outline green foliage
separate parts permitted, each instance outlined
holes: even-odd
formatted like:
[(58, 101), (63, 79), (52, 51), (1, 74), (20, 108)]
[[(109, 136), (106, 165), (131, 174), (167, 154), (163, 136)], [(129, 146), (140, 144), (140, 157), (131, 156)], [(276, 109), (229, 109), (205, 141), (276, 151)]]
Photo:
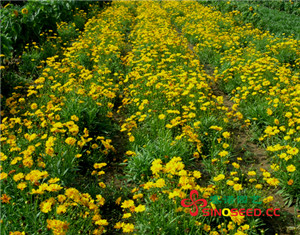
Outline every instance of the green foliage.
[(201, 2), (201, 4), (214, 6), (218, 10), (224, 13), (229, 12), (238, 11), (241, 13), (236, 15), (235, 14), (236, 22), (240, 24), (251, 23), (256, 27), (265, 30), (269, 31), (277, 36), (288, 36), (292, 35), (297, 39), (299, 39), (300, 25), (299, 20), (300, 10), (300, 2), (282, 1), (255, 1), (251, 0), (247, 1), (240, 1), (234, 0), (232, 1), (209, 1)]
[[(47, 29), (57, 30), (56, 23), (62, 21), (69, 21), (73, 19), (74, 12), (79, 6), (82, 8), (87, 8), (90, 2), (78, 2), (73, 0), (65, 1), (55, 1), (51, 0), (43, 1), (32, 1), (32, 0), (23, 6), (8, 4), (4, 6), (0, 9), (1, 17), (1, 52), (7, 56), (12, 54), (12, 52), (20, 53), (25, 44), (31, 41), (35, 41), (38, 42), (40, 34)], [(75, 23), (80, 29), (83, 29), (84, 21), (78, 16), (76, 16)]]

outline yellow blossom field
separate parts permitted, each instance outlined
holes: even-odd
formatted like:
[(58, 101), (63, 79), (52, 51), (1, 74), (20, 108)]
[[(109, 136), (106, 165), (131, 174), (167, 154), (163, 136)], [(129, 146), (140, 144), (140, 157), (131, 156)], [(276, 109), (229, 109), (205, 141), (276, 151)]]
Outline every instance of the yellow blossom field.
[[(257, 28), (250, 22), (243, 22), (239, 11), (221, 12), (211, 5), (195, 1), (113, 1), (101, 10), (95, 9), (89, 18), (85, 12), (79, 12), (87, 20), (82, 31), (76, 33), (78, 37), (61, 47), (57, 54), (46, 59), (37, 78), (24, 85), (15, 86), (12, 94), (6, 98), (1, 111), (1, 234), (212, 234), (299, 234), (300, 204), (300, 79), (300, 42), (294, 36), (278, 37), (268, 31)], [(76, 25), (62, 22), (57, 26), (65, 35)], [(248, 13), (255, 14), (253, 7), (247, 8)]]

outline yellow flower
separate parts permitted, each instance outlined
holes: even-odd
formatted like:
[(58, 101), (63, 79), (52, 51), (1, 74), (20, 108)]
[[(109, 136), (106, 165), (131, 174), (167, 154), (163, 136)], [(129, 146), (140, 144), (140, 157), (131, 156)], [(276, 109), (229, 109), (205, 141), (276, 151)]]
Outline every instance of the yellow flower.
[(249, 171), (248, 174), (250, 176), (255, 176), (256, 174), (256, 172), (254, 171)]
[(19, 189), (22, 191), (23, 190), (27, 187), (27, 184), (24, 182), (22, 182), (18, 184), (17, 187)]
[(210, 129), (211, 129), (219, 131), (223, 130), (223, 128), (221, 127), (215, 126), (211, 126)]
[(223, 174), (219, 174), (216, 178), (215, 176), (213, 180), (217, 182), (218, 181), (225, 179), (225, 175)]
[(38, 108), (36, 107), (38, 107), (36, 103), (32, 103), (34, 104), (31, 104), (31, 109), (34, 110)]
[(232, 221), (237, 224), (239, 225), (243, 223), (244, 221), (245, 216), (239, 215), (239, 214), (235, 216), (230, 215)]
[(274, 200), (273, 196), (270, 196), (268, 197), (264, 199), (263, 198), (263, 203), (265, 203), (265, 204)]
[(132, 134), (129, 138), (130, 143), (131, 142), (134, 142), (135, 140), (135, 138)]
[(120, 223), (122, 222), (117, 222), (114, 227), (114, 228), (118, 229), (122, 228), (122, 227), (124, 224), (124, 222)]
[(71, 120), (76, 121), (80, 120), (79, 119), (76, 115), (72, 115), (71, 118)]
[(121, 217), (125, 219), (131, 217), (131, 213), (127, 213), (123, 214), (123, 217)]
[(294, 147), (295, 148), (291, 148), (286, 152), (289, 154), (293, 155), (297, 155), (299, 151), (298, 148)]
[(286, 168), (288, 172), (293, 172), (297, 169), (296, 168), (295, 166), (291, 164), (292, 165), (287, 166)]
[(141, 212), (145, 211), (145, 206), (144, 205), (140, 205), (135, 208), (135, 212)]
[(285, 115), (285, 117), (290, 118), (291, 118), (293, 114), (291, 112), (287, 112)]
[(251, 227), (247, 224), (244, 225), (240, 227), (243, 231), (251, 229), (249, 228)]
[(94, 166), (95, 169), (99, 169), (107, 165), (107, 163), (95, 163)]
[(65, 141), (68, 145), (74, 145), (75, 144), (77, 140), (76, 139), (72, 137), (68, 137)]
[(235, 184), (233, 187), (235, 191), (239, 191), (243, 189), (241, 184)]
[(122, 227), (122, 231), (125, 233), (129, 233), (133, 232), (134, 228), (134, 225), (130, 223), (124, 223)]
[(161, 178), (162, 179), (158, 179), (155, 184), (155, 185), (157, 188), (161, 188), (165, 186), (165, 180)]
[(19, 173), (13, 176), (13, 180), (17, 182), (18, 181), (24, 178), (24, 174), (23, 173)]
[(23, 13), (21, 14), (26, 14), (24, 15), (28, 14), (28, 10), (25, 8), (23, 8), (21, 12)]
[(66, 205), (59, 205), (56, 209), (57, 214), (61, 214), (65, 213), (67, 209)]
[(140, 194), (134, 195), (133, 198), (134, 199), (142, 198), (143, 196), (143, 194), (141, 192)]
[(209, 232), (211, 230), (211, 226), (206, 224), (204, 224), (203, 229), (204, 231)]
[(162, 120), (165, 119), (166, 115), (162, 114), (161, 114), (157, 117)]
[(225, 132), (222, 134), (224, 138), (229, 138), (230, 137), (230, 133), (229, 132)]
[(222, 157), (224, 157), (228, 155), (228, 152), (224, 150), (222, 151), (218, 154), (218, 155)]
[(240, 165), (238, 163), (234, 162), (232, 164), (234, 168), (239, 169), (240, 167)]
[(120, 197), (114, 202), (118, 205), (120, 205), (121, 199), (121, 197)]
[(268, 172), (263, 172), (263, 176), (267, 178), (271, 176), (272, 175)]
[(108, 224), (107, 220), (103, 219), (96, 221), (95, 224), (101, 226), (107, 226)]
[(223, 143), (222, 147), (225, 149), (229, 147), (229, 144), (225, 143)]
[(124, 208), (129, 208), (134, 206), (134, 201), (132, 200), (126, 200), (122, 203), (121, 207)]
[(267, 181), (268, 184), (272, 186), (277, 186), (279, 184), (279, 180), (276, 178), (268, 178)]
[(47, 219), (47, 227), (48, 229), (52, 229), (54, 235), (65, 235), (69, 226), (69, 223), (65, 222), (67, 221), (53, 220)]
[(40, 204), (40, 208), (43, 213), (47, 213), (53, 209), (51, 208), (54, 203), (55, 203), (55, 199), (53, 198), (49, 198), (49, 199), (45, 201)]
[(198, 179), (199, 178), (201, 178), (201, 172), (199, 171), (193, 171), (193, 176)]
[(267, 114), (270, 116), (274, 113), (272, 111), (269, 107), (267, 110)]

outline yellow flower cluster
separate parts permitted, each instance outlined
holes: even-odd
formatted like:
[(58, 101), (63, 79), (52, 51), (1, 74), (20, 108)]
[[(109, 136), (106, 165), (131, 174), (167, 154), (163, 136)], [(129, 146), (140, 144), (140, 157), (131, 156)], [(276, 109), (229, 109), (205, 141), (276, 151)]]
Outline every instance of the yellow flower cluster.
[[(96, 134), (93, 126), (95, 122), (105, 122), (112, 117), (113, 101), (120, 88), (113, 82), (123, 75), (121, 70), (112, 75), (111, 64), (120, 60), (121, 50), (124, 46), (123, 22), (131, 22), (132, 15), (127, 7), (122, 4), (114, 3), (112, 6), (90, 18), (85, 25), (85, 30), (73, 44), (64, 50), (62, 59), (57, 55), (50, 57), (46, 60), (47, 67), (42, 70), (40, 77), (26, 87), (18, 86), (14, 90), (23, 89), (25, 93), (14, 92), (12, 96), (6, 99), (7, 112), (0, 112), (3, 116), (1, 124), (1, 183), (9, 192), (2, 195), (1, 201), (11, 207), (9, 211), (18, 213), (12, 216), (17, 219), (30, 214), (21, 215), (15, 208), (20, 207), (27, 211), (36, 211), (38, 223), (42, 224), (42, 220), (46, 218), (42, 214), (49, 214), (46, 227), (40, 229), (44, 232), (51, 229), (54, 234), (66, 234), (73, 226), (79, 226), (83, 233), (102, 234), (109, 223), (100, 215), (100, 207), (104, 205), (105, 200), (99, 193), (94, 200), (88, 193), (81, 192), (71, 186), (75, 183), (79, 161), (85, 162), (90, 155), (94, 162), (115, 150), (111, 140), (106, 136)], [(98, 170), (106, 165), (106, 163), (95, 163), (94, 168)], [(76, 211), (76, 225), (72, 222), (71, 215)], [(3, 219), (4, 227), (9, 228), (11, 222)], [(97, 176), (103, 175), (105, 171), (98, 171)], [(100, 188), (105, 188), (105, 183), (101, 182)], [(27, 14), (27, 9), (23, 8), (22, 13)], [(58, 28), (66, 27), (63, 22)], [(83, 11), (78, 13), (87, 16)], [(141, 211), (140, 206), (136, 211)], [(8, 195), (14, 195), (13, 199)], [(97, 133), (102, 133), (100, 129)], [(35, 208), (38, 203), (38, 209)]]

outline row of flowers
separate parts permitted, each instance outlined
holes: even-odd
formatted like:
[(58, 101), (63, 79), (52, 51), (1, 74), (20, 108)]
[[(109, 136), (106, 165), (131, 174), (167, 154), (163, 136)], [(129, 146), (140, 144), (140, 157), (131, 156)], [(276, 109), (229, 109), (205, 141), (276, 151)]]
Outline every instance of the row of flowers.
[(244, 123), (248, 125), (253, 134), (253, 138), (260, 142), (265, 148), (268, 153), (271, 167), (267, 169), (274, 177), (274, 181), (266, 181), (271, 185), (281, 187), (281, 192), (294, 200), (299, 200), (299, 185), (296, 180), (299, 176), (299, 135), (299, 71), (300, 60), (299, 41), (292, 38), (278, 38), (254, 28), (250, 23), (240, 27), (234, 19), (234, 14), (241, 14), (237, 12), (231, 12), (224, 15), (207, 7), (191, 2), (180, 5), (182, 14), (178, 16), (178, 7), (173, 4), (164, 5), (173, 15), (173, 22), (193, 44), (195, 53), (201, 58), (205, 53), (209, 53), (216, 60), (212, 63), (216, 66), (213, 74), (214, 80), (226, 93), (230, 95), (233, 103), (232, 113), (239, 111), (242, 115)]
[[(77, 233), (90, 234), (100, 234), (104, 232), (108, 222), (100, 209), (105, 203), (104, 193), (106, 184), (101, 180), (109, 153), (116, 151), (111, 143), (111, 137), (105, 129), (110, 127), (114, 99), (118, 90), (118, 85), (114, 82), (119, 77), (111, 71), (117, 68), (117, 63), (121, 64), (120, 54), (124, 45), (124, 34), (123, 29), (132, 17), (127, 7), (116, 4), (88, 20), (85, 26), (85, 30), (71, 47), (66, 48), (62, 60), (57, 60), (58, 56), (49, 57), (46, 62), (47, 66), (36, 80), (28, 87), (15, 87), (15, 93), (6, 100), (7, 110), (3, 112), (1, 140), (1, 194), (2, 209), (1, 226), (3, 233), (17, 234), (22, 231), (27, 234), (46, 233), (49, 229), (55, 234)], [(83, 191), (84, 185), (78, 186), (86, 179), (82, 171), (92, 174), (90, 178), (94, 184), (99, 184), (93, 191), (89, 190)], [(26, 89), (25, 93), (17, 92)]]
[[(176, 15), (186, 3), (166, 2), (160, 3), (130, 3), (135, 6), (136, 22), (129, 36), (132, 49), (123, 60), (128, 72), (123, 81), (123, 100), (117, 111), (127, 117), (121, 123), (121, 131), (127, 134), (129, 142), (125, 169), (128, 179), (140, 185), (132, 190), (132, 198), (120, 198), (117, 202), (123, 209), (123, 216), (121, 221), (116, 224), (114, 228), (145, 234), (171, 233), (173, 234), (194, 233), (211, 234), (245, 234), (249, 232), (257, 233), (261, 220), (239, 216), (233, 216), (222, 218), (206, 217), (202, 215), (191, 217), (189, 209), (185, 209), (180, 205), (180, 201), (187, 197), (190, 190), (195, 189), (199, 191), (199, 196), (208, 200), (219, 195), (236, 197), (240, 195), (248, 196), (261, 195), (260, 191), (267, 183), (263, 181), (262, 177), (271, 184), (275, 179), (266, 171), (261, 178), (254, 172), (250, 170), (248, 180), (240, 168), (243, 158), (234, 156), (232, 134), (229, 130), (230, 122), (239, 122), (243, 117), (239, 111), (233, 112), (223, 105), (223, 97), (214, 95), (210, 85), (213, 78), (204, 71), (204, 67), (190, 48), (187, 39), (181, 35), (172, 25), (172, 16), (164, 8), (171, 7)], [(263, 198), (263, 204), (259, 206), (264, 210), (271, 206), (272, 196)], [(220, 13), (209, 12), (205, 9), (196, 13), (202, 16), (208, 14), (215, 16)], [(217, 208), (228, 207), (227, 203), (220, 203)], [(216, 204), (210, 203), (207, 208), (216, 209)], [(250, 202), (246, 208), (252, 208), (256, 206)], [(132, 221), (131, 228), (123, 227)], [(238, 207), (236, 201), (231, 207)]]

